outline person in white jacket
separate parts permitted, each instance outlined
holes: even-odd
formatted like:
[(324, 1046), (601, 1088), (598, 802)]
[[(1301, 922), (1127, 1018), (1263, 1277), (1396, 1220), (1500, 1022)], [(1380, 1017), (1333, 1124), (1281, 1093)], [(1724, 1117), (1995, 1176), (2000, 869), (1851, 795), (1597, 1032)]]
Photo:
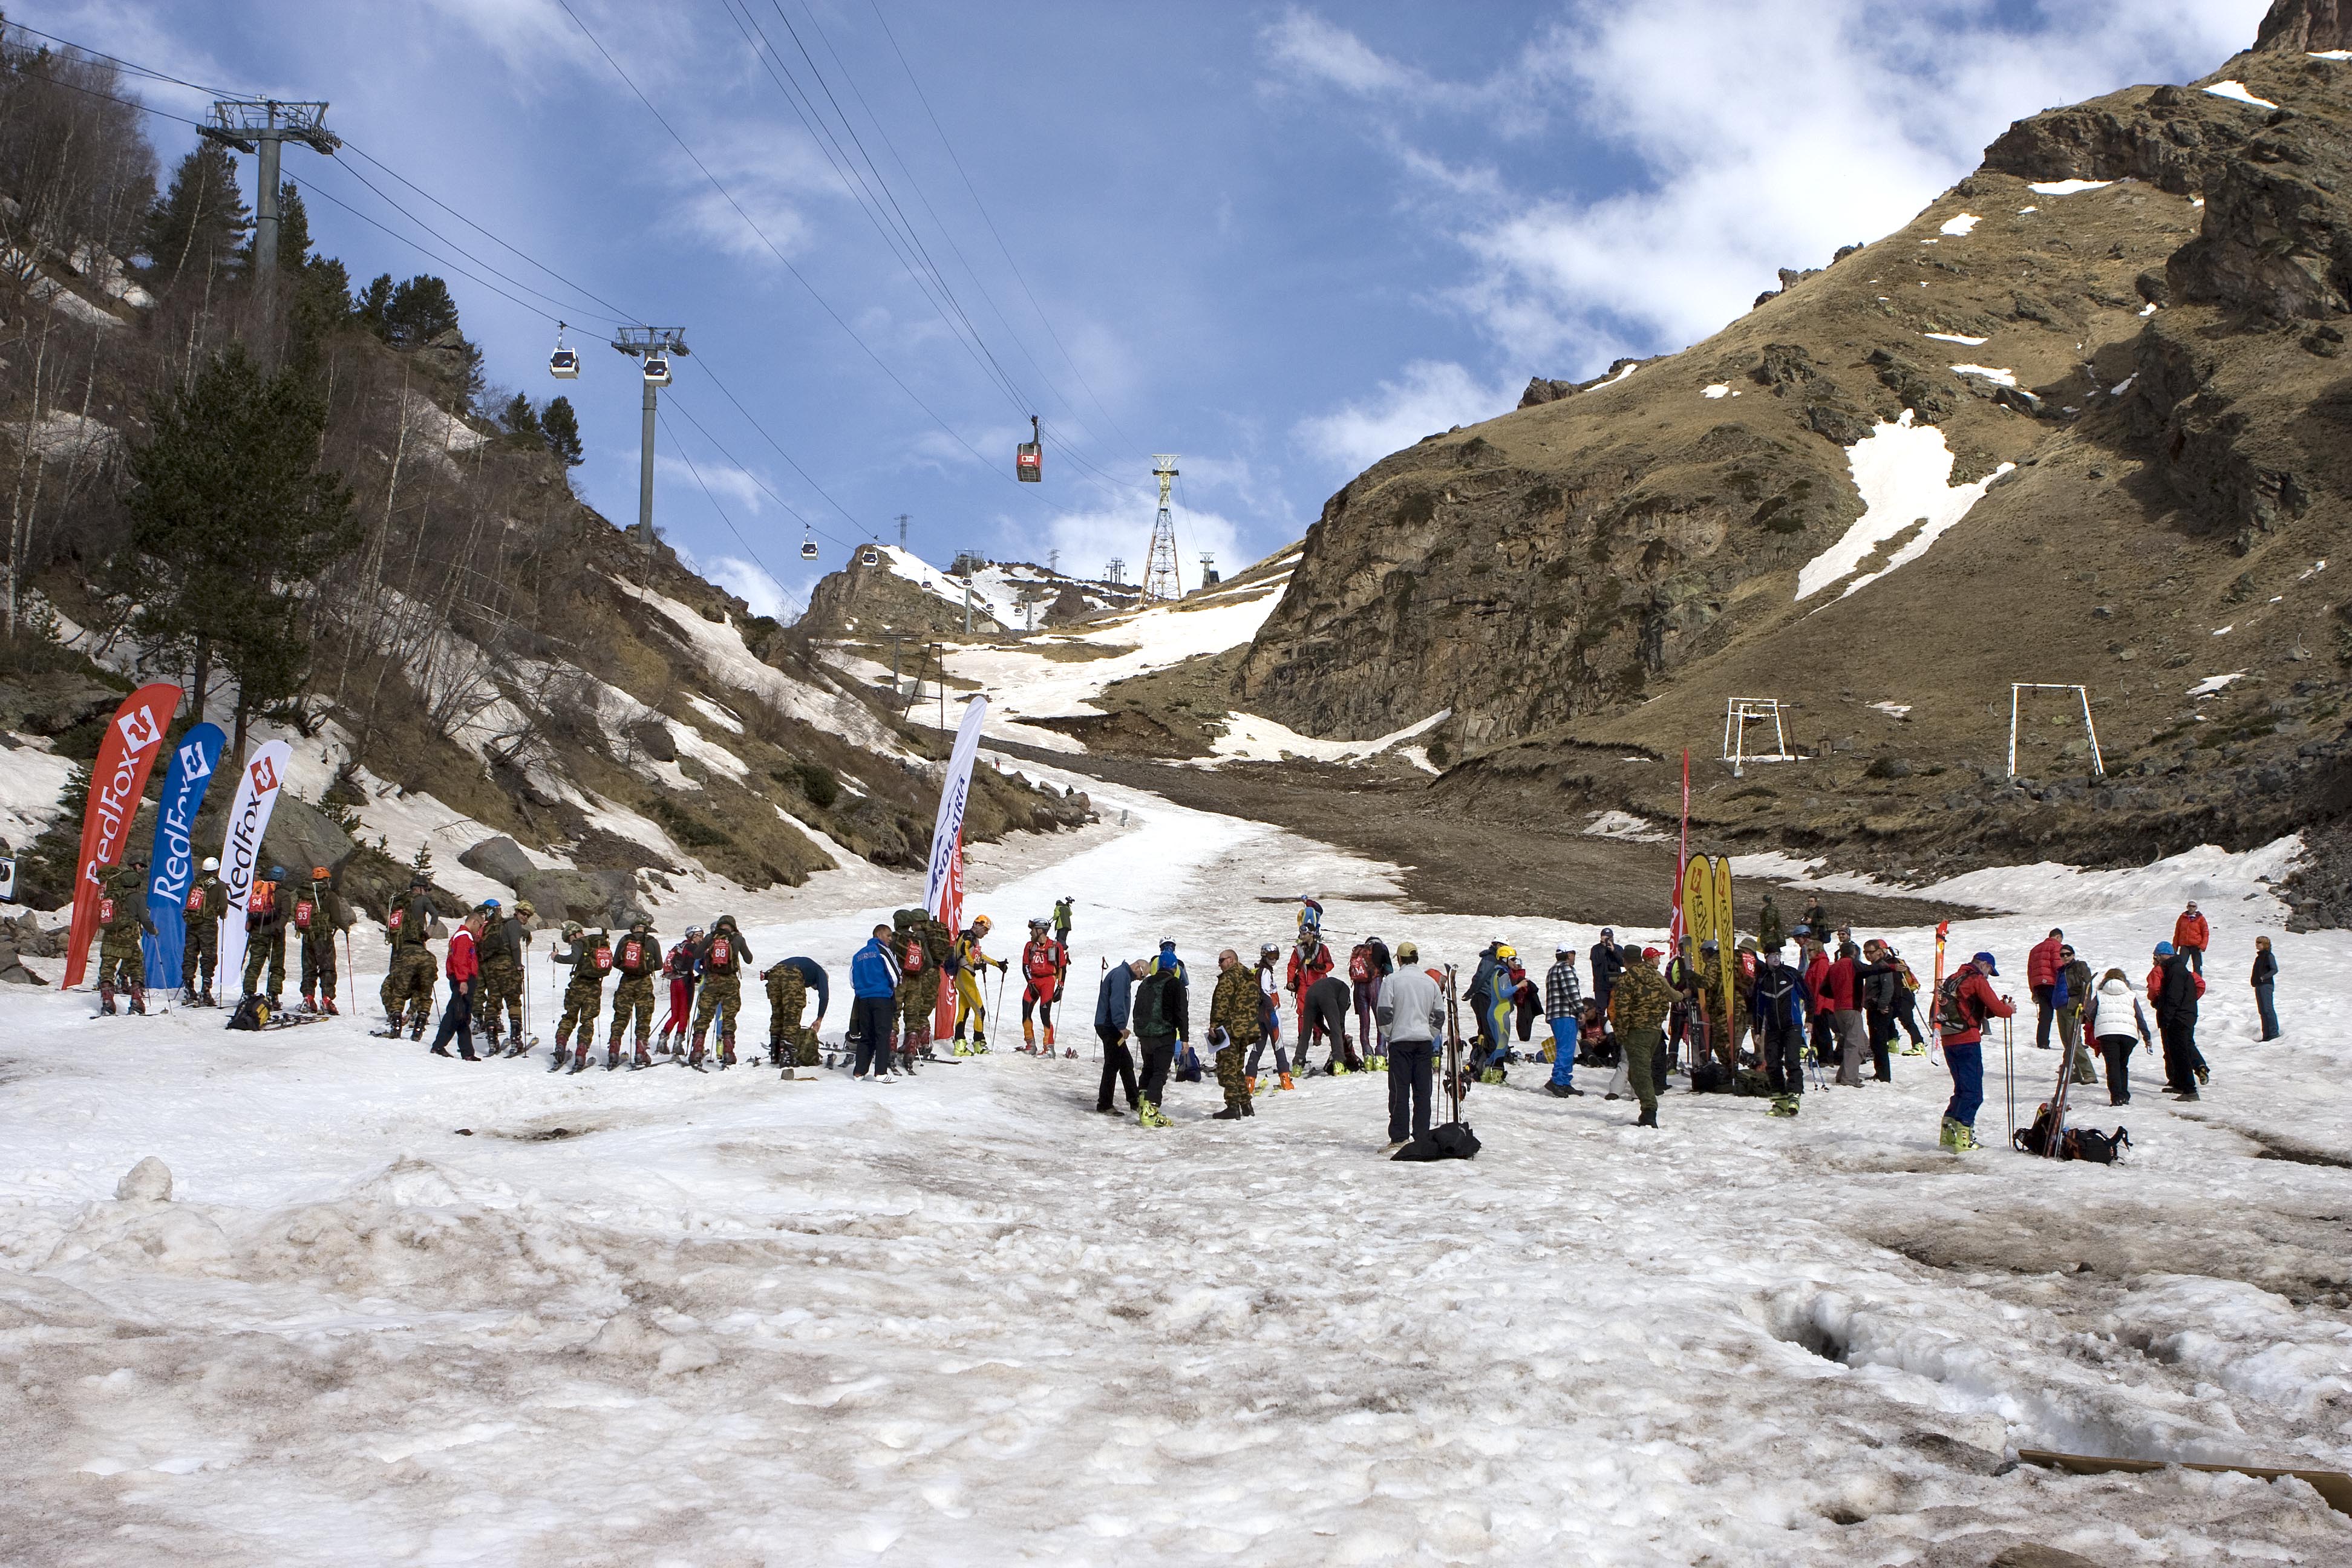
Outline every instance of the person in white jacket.
[(2108, 969), (2084, 1005), (2082, 1029), (2094, 1040), (2104, 1061), (2111, 1105), (2129, 1104), (2128, 1059), (2135, 1044), (2150, 1044), (2150, 1029), (2138, 995), (2121, 968)]
[(1375, 1019), (1388, 1040), (1389, 1128), (1390, 1150), (1401, 1147), (1411, 1138), (1425, 1139), (1430, 1135), (1434, 1042), (1442, 1038), (1444, 1026), (1444, 998), (1440, 984), (1420, 966), (1417, 944), (1405, 941), (1394, 948), (1395, 970), (1382, 980), (1375, 1005)]

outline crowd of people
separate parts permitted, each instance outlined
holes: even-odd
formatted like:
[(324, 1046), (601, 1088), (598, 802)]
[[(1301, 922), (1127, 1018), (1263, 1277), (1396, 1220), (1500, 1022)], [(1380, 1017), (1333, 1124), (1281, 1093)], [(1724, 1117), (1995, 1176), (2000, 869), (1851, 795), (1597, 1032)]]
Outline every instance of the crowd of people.
[[(1103, 1058), (1095, 1108), (1161, 1128), (1168, 1084), (1214, 1074), (1226, 1121), (1251, 1118), (1263, 1093), (1292, 1090), (1305, 1075), (1387, 1074), (1391, 1144), (1428, 1135), (1438, 1056), (1450, 1039), (1463, 1047), (1456, 1090), (1507, 1081), (1514, 1067), (1544, 1066), (1543, 1090), (1560, 1099), (1584, 1097), (1576, 1068), (1608, 1069), (1604, 1099), (1635, 1102), (1637, 1126), (1657, 1126), (1659, 1100), (1678, 1076), (1685, 1090), (1763, 1097), (1775, 1116), (1799, 1115), (1807, 1090), (1892, 1081), (1895, 1058), (1939, 1050), (1954, 1088), (1939, 1129), (1944, 1148), (1975, 1150), (1988, 1031), (2016, 1015), (1993, 952), (1978, 951), (1935, 984), (1885, 937), (1860, 941), (1813, 896), (1791, 923), (1769, 894), (1727, 960), (1713, 939), (1663, 947), (1623, 945), (1608, 927), (1585, 953), (1560, 943), (1540, 977), (1509, 942), (1492, 941), (1465, 967), (1426, 964), (1415, 943), (1363, 936), (1340, 961), (1324, 933), (1320, 902), (1302, 898), (1293, 942), (1219, 952), (1197, 1057), (1191, 974), (1171, 939), (1151, 956), (1104, 966), (1092, 1020)], [(548, 1070), (585, 1072), (602, 1029), (604, 1068), (735, 1067), (743, 981), (755, 958), (737, 921), (725, 914), (666, 946), (642, 914), (618, 934), (565, 920), (551, 961), (564, 978)], [(2105, 1085), (2111, 1105), (2130, 1104), (2134, 1050), (2161, 1047), (2165, 1092), (2194, 1101), (2210, 1072), (2195, 1036), (2211, 927), (2191, 900), (2137, 984), (2120, 965), (2098, 969), (2054, 929), (2024, 957), (2037, 1048), (2059, 1051), (2074, 1083)], [(895, 1082), (929, 1060), (989, 1053), (988, 973), (1008, 977), (1015, 961), (991, 956), (988, 917), (954, 931), (918, 909), (877, 924), (850, 963), (851, 1010), (838, 1060), (856, 1082)], [(436, 959), (431, 889), (422, 872), (385, 912), (384, 1034), (423, 1041), (441, 981), (447, 989), (430, 1051), (471, 1060), (530, 1054), (525, 975), (538, 921), (530, 903), (487, 899), (463, 915)], [(293, 942), (304, 1012), (337, 1011), (336, 933), (352, 920), (325, 867), (299, 882), (274, 866), (246, 900), (245, 994), (278, 1005)], [(835, 1063), (819, 1037), (831, 1002), (828, 972), (812, 957), (793, 955), (758, 972), (769, 1000), (768, 1064), (787, 1075)], [(1018, 959), (1023, 1053), (1074, 1058), (1055, 1017), (1069, 979), (1073, 900), (1030, 922)], [(142, 868), (126, 865), (110, 879), (100, 910), (100, 1006), (143, 1008)], [(183, 985), (189, 1001), (210, 1004), (227, 891), (210, 859), (190, 891)], [(2277, 1037), (2275, 952), (2259, 936), (2250, 981), (2264, 1041)]]

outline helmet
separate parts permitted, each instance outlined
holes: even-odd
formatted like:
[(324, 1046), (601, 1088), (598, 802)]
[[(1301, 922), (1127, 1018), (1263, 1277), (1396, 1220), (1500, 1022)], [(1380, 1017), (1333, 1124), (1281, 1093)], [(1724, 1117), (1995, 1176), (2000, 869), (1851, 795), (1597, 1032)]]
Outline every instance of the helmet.
[(629, 929), (634, 932), (641, 930), (649, 931), (651, 922), (648, 916), (641, 912), (634, 915), (630, 921)]
[(483, 900), (478, 909), (478, 912), (495, 914), (501, 910), (502, 905), (499, 899), (492, 897)]
[(988, 917), (983, 914), (973, 917), (972, 926), (975, 930), (992, 928), (993, 923)]
[(1719, 952), (1719, 942), (1715, 939), (1711, 938), (1703, 942), (1700, 945), (1702, 952)]
[(690, 938), (700, 936), (705, 929), (698, 924), (686, 928), (685, 936)]
[(1280, 950), (1278, 942), (1267, 941), (1262, 943), (1260, 951), (1262, 954), (1277, 954)]
[(314, 866), (311, 870), (311, 876), (314, 880), (327, 880), (331, 879), (331, 873), (329, 868), (322, 866)]
[(583, 934), (583, 929), (581, 923), (574, 920), (567, 920), (562, 923), (562, 933), (567, 940), (576, 939)]
[(203, 860), (201, 868), (207, 872), (214, 872), (219, 870), (220, 863), (217, 857), (207, 857)]
[(1499, 960), (1511, 960), (1517, 957), (1515, 949), (1508, 944), (1497, 943), (1495, 952), (1495, 956)]
[(534, 906), (528, 900), (519, 900), (515, 906), (515, 913), (520, 918), (527, 920), (532, 919), (536, 913)]
[(1043, 918), (1033, 918), (1027, 922), (1030, 929), (1034, 931), (1042, 931), (1048, 928), (1048, 921)]
[(425, 872), (419, 870), (413, 872), (410, 884), (412, 889), (417, 889), (426, 887), (430, 880)]
[(732, 931), (739, 929), (732, 915), (723, 914), (713, 924), (713, 931), (723, 929)]
[(270, 870), (270, 879), (275, 880), (283, 880), (287, 874), (283, 867), (279, 866), (273, 866)]

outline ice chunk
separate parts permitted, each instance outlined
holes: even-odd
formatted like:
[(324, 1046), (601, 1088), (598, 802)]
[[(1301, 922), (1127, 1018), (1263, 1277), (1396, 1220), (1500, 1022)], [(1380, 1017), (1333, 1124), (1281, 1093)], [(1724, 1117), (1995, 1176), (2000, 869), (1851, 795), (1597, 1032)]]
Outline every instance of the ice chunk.
[(2202, 698), (2218, 692), (2231, 683), (2244, 677), (2247, 671), (2242, 670), (2209, 677), (2190, 688), (2187, 694), (2192, 698)]
[(168, 1202), (173, 1196), (173, 1177), (167, 1164), (152, 1155), (142, 1158), (118, 1183), (115, 1194), (118, 1201)]

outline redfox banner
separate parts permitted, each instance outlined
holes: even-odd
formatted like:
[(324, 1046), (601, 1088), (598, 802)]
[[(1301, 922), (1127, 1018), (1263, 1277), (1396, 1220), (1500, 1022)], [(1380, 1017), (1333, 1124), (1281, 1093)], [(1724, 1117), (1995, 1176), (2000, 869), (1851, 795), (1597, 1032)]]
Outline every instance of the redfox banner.
[(67, 963), (62, 984), (69, 988), (84, 978), (88, 946), (95, 931), (102, 869), (121, 863), (153, 761), (162, 752), (164, 734), (181, 698), (179, 686), (159, 682), (138, 689), (121, 705), (108, 729), (92, 769), (75, 883)]
[[(951, 931), (960, 931), (962, 894), (961, 836), (971, 788), (971, 773), (988, 708), (985, 695), (976, 695), (968, 702), (945, 772), (931, 847), (925, 907)], [(943, 1040), (953, 1031), (955, 1003), (952, 983), (943, 968), (934, 1028), (935, 1035)]]
[(220, 875), (226, 890), (226, 910), (218, 942), (218, 972), (222, 996), (241, 995), (247, 943), (246, 912), (267, 828), (290, 762), (290, 744), (278, 739), (257, 748), (244, 767), (228, 816)]
[(180, 983), (186, 934), (186, 907), (190, 886), (197, 873), (192, 837), (194, 826), (227, 737), (219, 726), (207, 722), (191, 727), (176, 750), (159, 802), (157, 826), (150, 864), (147, 902), (155, 931), (142, 939), (148, 987), (167, 994)]

